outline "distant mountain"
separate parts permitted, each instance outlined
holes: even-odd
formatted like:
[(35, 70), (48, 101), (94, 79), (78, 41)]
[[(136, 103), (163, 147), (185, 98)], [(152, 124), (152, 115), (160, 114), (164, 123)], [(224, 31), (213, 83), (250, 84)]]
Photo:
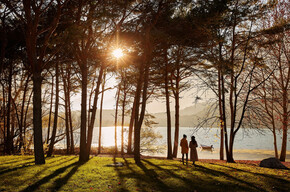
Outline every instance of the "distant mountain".
[[(187, 107), (183, 109), (180, 109), (180, 126), (183, 127), (191, 127), (195, 126), (200, 119), (208, 117), (207, 110), (208, 107), (206, 103), (199, 103), (192, 106)], [(114, 126), (114, 122), (115, 110), (111, 109), (107, 109), (103, 110), (103, 115), (102, 126), (106, 127), (110, 126)], [(155, 126), (165, 127), (167, 124), (167, 119), (166, 112), (162, 112), (160, 113), (150, 113), (156, 118), (152, 119), (152, 120), (157, 123)], [(175, 113), (173, 110), (171, 113), (171, 121), (173, 127), (175, 124)], [(97, 112), (95, 127), (99, 126), (99, 123), (100, 113), (98, 109)], [(128, 126), (129, 124), (130, 119), (130, 115), (126, 115), (128, 116), (125, 116), (125, 126)], [(118, 126), (122, 125), (121, 124), (121, 112), (119, 109), (118, 116)], [(80, 111), (75, 111), (74, 113), (78, 116), (80, 117)]]
[[(107, 127), (114, 126), (115, 120), (115, 110), (111, 109), (103, 109), (102, 121), (102, 125), (103, 127)], [(100, 112), (98, 109), (97, 111), (95, 123), (95, 127), (98, 127), (100, 122)], [(130, 118), (127, 114), (125, 117), (124, 125), (127, 126), (129, 125)], [(122, 125), (121, 124), (121, 114), (122, 114), (120, 110), (118, 112), (118, 126)], [(74, 111), (74, 115), (80, 117), (81, 112), (79, 111)]]
[[(196, 125), (198, 121), (198, 119), (205, 118), (207, 115), (207, 107), (208, 107), (206, 103), (199, 103), (192, 106), (187, 107), (183, 109), (180, 109), (180, 118), (179, 116), (180, 122), (180, 126), (183, 127), (192, 127)], [(167, 117), (166, 112), (161, 112), (163, 113), (153, 113), (155, 114), (151, 114), (155, 116), (154, 122), (159, 123), (155, 126), (159, 126), (163, 127), (167, 126)], [(175, 124), (175, 112), (173, 111), (171, 111), (171, 121), (173, 127)]]

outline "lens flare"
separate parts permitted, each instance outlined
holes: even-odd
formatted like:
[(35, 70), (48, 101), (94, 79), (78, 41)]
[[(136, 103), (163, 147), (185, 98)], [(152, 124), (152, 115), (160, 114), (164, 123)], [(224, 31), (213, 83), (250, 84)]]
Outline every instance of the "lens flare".
[(113, 56), (117, 58), (117, 59), (123, 56), (124, 55), (123, 51), (119, 48), (117, 50), (116, 48), (113, 52)]

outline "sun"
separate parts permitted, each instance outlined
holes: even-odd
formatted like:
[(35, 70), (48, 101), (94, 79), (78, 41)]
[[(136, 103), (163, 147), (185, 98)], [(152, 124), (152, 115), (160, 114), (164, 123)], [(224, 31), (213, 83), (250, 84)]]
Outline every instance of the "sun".
[(117, 58), (117, 59), (123, 56), (124, 55), (123, 51), (119, 48), (117, 50), (116, 48), (113, 52), (113, 56)]

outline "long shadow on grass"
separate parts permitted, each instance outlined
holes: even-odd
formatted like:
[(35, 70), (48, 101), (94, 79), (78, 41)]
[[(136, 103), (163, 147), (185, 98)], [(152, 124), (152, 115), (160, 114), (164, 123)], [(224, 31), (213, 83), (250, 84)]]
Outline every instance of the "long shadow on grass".
[[(14, 171), (29, 167), (34, 165), (35, 164), (31, 164), (35, 162), (34, 159), (33, 161), (23, 162), (19, 163), (21, 164), (13, 165), (13, 168), (5, 169), (6, 168), (2, 169), (1, 168), (0, 175), (8, 173)], [(56, 166), (60, 164), (65, 163), (74, 159), (75, 158), (71, 158), (65, 161), (62, 161), (55, 165), (53, 166)], [(57, 161), (60, 161), (58, 157), (56, 160), (52, 161), (51, 161), (48, 163), (45, 164), (51, 164)], [(60, 160), (66, 159), (68, 158), (63, 158)], [(38, 175), (36, 173), (36, 175), (34, 177)], [(46, 169), (41, 170), (43, 171)], [(22, 166), (19, 166), (20, 165)]]
[[(172, 171), (167, 169), (164, 169), (159, 166), (158, 166), (147, 160), (142, 160), (145, 161), (149, 164), (156, 167), (157, 168), (164, 171), (168, 174), (175, 178), (179, 179), (185, 183), (185, 187), (184, 190), (192, 189), (196, 189), (198, 191), (209, 191), (220, 190), (225, 191), (230, 190), (231, 192), (233, 188), (236, 187), (235, 185), (227, 182), (225, 182), (218, 181), (212, 177), (210, 182), (209, 180), (205, 181), (200, 178), (196, 179), (188, 179), (180, 176), (176, 174)], [(193, 172), (191, 171), (197, 171), (204, 174), (205, 175), (212, 175), (215, 177), (223, 176), (228, 178), (234, 181), (245, 184), (247, 186), (243, 186), (239, 185), (237, 190), (248, 191), (253, 191), (253, 188), (257, 190), (258, 191), (263, 191), (263, 190), (251, 184), (240, 179), (234, 177), (223, 172), (214, 170), (200, 165), (195, 165), (195, 169), (194, 170), (186, 168), (181, 168), (182, 169), (187, 172), (192, 174)], [(221, 185), (216, 185), (216, 184), (221, 182), (223, 184)], [(180, 168), (180, 167), (175, 165), (173, 166)], [(167, 166), (169, 165), (164, 165)]]
[[(201, 171), (206, 172), (204, 173), (210, 174), (216, 176), (223, 176), (240, 183), (245, 185), (249, 187), (250, 188), (244, 188), (247, 189), (248, 191), (252, 191), (254, 189), (258, 191), (265, 191), (265, 190), (258, 187), (253, 184), (237, 178), (225, 173), (221, 171), (219, 171), (205, 167), (201, 165), (194, 165), (197, 167), (201, 169)], [(243, 186), (238, 186), (241, 187)]]
[[(120, 191), (124, 192), (128, 192), (129, 190), (125, 188), (124, 183), (124, 175), (117, 166), (116, 168), (115, 166), (115, 170), (118, 174), (118, 176), (120, 180), (121, 186)], [(124, 157), (123, 159), (125, 163), (125, 166), (131, 171), (133, 172), (132, 168), (130, 167), (126, 159)], [(116, 163), (116, 157), (114, 154), (113, 158), (113, 162)]]
[(226, 165), (215, 164), (213, 165), (217, 165), (223, 167), (229, 168), (235, 171), (238, 171), (251, 174), (253, 175), (257, 175), (271, 179), (281, 182), (288, 182), (290, 181), (281, 178), (270, 175), (269, 174), (255, 173), (248, 171), (243, 170), (238, 168), (231, 167)]
[(79, 167), (86, 163), (83, 163), (77, 162), (77, 164), (63, 177), (58, 179), (53, 183), (55, 183), (53, 189), (53, 191), (57, 191), (58, 190), (68, 182), (69, 178), (70, 178), (75, 174)]
[(168, 190), (171, 188), (167, 185), (160, 179), (159, 178), (158, 174), (154, 171), (156, 170), (147, 169), (147, 168), (141, 160), (141, 163), (137, 165), (144, 171), (144, 172), (153, 182), (157, 183), (157, 185), (160, 191), (161, 190)]
[[(149, 161), (149, 160), (144, 159), (141, 161), (143, 161), (150, 165), (155, 167), (160, 170), (164, 172), (171, 177), (175, 178), (179, 180), (185, 184), (183, 188), (181, 188), (175, 189), (181, 191), (185, 190), (186, 191), (190, 189), (193, 190), (195, 190), (200, 191), (205, 190), (200, 187), (200, 183), (203, 181), (200, 179), (196, 181), (193, 180), (195, 179), (189, 179), (185, 177), (181, 176), (177, 174), (173, 171), (168, 169), (165, 169)], [(186, 170), (187, 168), (183, 169)], [(169, 165), (164, 165), (167, 166)]]
[[(52, 164), (54, 165), (52, 166), (56, 166), (56, 165), (65, 163), (74, 159), (78, 157), (72, 157), (66, 156), (62, 157), (62, 156), (60, 157), (54, 157), (47, 159), (46, 157), (46, 164)], [(57, 162), (59, 163), (55, 164), (53, 163)]]
[[(81, 163), (77, 162), (74, 163), (70, 164), (64, 167), (60, 168), (56, 170), (51, 174), (45, 177), (33, 184), (27, 187), (26, 189), (22, 190), (22, 192), (31, 192), (36, 190), (42, 185), (48, 182), (52, 179), (66, 171), (69, 168), (73, 166), (75, 167), (63, 178), (62, 179), (58, 179), (56, 185), (54, 186), (58, 189), (65, 184), (70, 177), (74, 174), (78, 167), (82, 165)], [(60, 183), (61, 181), (65, 183)]]
[[(62, 164), (64, 164), (68, 162), (72, 161), (78, 157), (71, 157), (73, 158), (65, 157), (61, 157), (63, 158), (57, 157), (57, 158), (53, 160), (46, 163), (45, 165), (48, 165), (53, 164), (50, 166), (46, 166), (42, 167), (42, 169), (36, 173), (35, 174), (33, 177), (36, 177), (48, 169), (50, 169), (52, 165), (53, 166), (56, 167)], [(56, 162), (58, 163), (55, 163)]]
[(9, 162), (9, 160), (7, 161), (1, 162), (1, 165), (12, 164), (16, 162), (25, 161), (30, 160), (35, 158), (32, 157), (30, 158), (26, 158), (14, 160), (10, 160)]
[[(284, 179), (267, 174), (258, 173), (254, 173), (249, 171), (247, 171), (237, 168), (231, 167), (226, 165), (214, 164), (222, 167), (224, 167), (229, 168), (233, 170), (234, 171), (238, 171), (246, 173), (253, 175), (258, 175), (262, 177), (266, 178), (268, 184), (271, 183), (272, 185), (276, 185), (278, 191), (288, 191), (287, 188), (289, 188), (289, 181)], [(282, 184), (286, 186), (283, 186), (284, 187), (286, 188), (284, 189), (282, 188)], [(278, 186), (276, 182), (279, 182), (279, 184)]]
[(34, 159), (33, 161), (25, 162), (25, 164), (23, 164), (20, 168), (20, 166), (8, 169), (6, 169), (2, 171), (0, 171), (0, 175), (4, 174), (17, 170), (28, 167), (35, 165), (31, 163), (34, 163)]
[[(130, 165), (126, 158), (123, 158), (124, 162), (124, 164), (126, 167), (130, 172), (131, 173), (122, 173), (121, 168), (117, 167), (115, 167), (115, 169), (117, 172), (121, 183), (121, 187), (120, 191), (129, 191), (128, 188), (127, 190), (123, 184), (124, 182), (125, 184), (125, 178), (135, 178), (136, 180), (136, 187), (140, 189), (144, 189), (142, 188), (147, 186), (146, 185), (142, 185), (142, 183), (146, 183), (152, 185), (158, 189), (154, 189), (160, 191), (168, 191), (168, 189), (170, 189), (163, 181), (159, 179), (158, 174), (153, 170), (148, 169), (143, 163), (142, 163), (138, 165), (142, 170), (145, 174), (141, 174), (134, 170)], [(116, 161), (114, 157), (113, 161), (116, 162)]]

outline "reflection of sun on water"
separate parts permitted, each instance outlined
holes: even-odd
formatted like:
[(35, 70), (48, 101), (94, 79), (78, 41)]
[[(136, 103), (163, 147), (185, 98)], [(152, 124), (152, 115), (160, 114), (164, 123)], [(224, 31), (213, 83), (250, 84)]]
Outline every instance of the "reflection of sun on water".
[[(115, 145), (115, 127), (113, 126), (111, 127), (102, 127), (102, 137), (101, 142), (103, 147), (110, 147)], [(99, 127), (95, 127), (94, 130), (95, 133), (94, 133), (92, 146), (95, 147), (99, 146), (98, 145), (98, 135)], [(117, 145), (120, 146), (121, 144), (121, 134), (122, 128), (121, 126), (117, 126)], [(128, 127), (126, 126), (124, 126), (124, 142), (126, 145), (128, 138)]]
[[(272, 134), (270, 130), (263, 130), (265, 134), (263, 135), (259, 135), (253, 130), (247, 130), (252, 137), (243, 137), (243, 135), (238, 135), (237, 140), (235, 144), (234, 155), (235, 160), (262, 160), (262, 159), (274, 156), (274, 150), (272, 150), (272, 143), (268, 141), (272, 138)], [(200, 159), (219, 159), (219, 140), (216, 140), (217, 132), (221, 129), (217, 128), (212, 128), (215, 129), (211, 132), (207, 130), (210, 128), (201, 129), (194, 133), (197, 139), (198, 144), (214, 145), (214, 152), (206, 151), (200, 151), (200, 147), (198, 150), (198, 154)], [(102, 147), (114, 147), (115, 143), (115, 126), (109, 127), (102, 127)], [(166, 150), (167, 140), (167, 127), (155, 127), (153, 129), (155, 133), (158, 132), (163, 136), (156, 145), (164, 146)], [(98, 138), (99, 126), (94, 128), (93, 136), (92, 147), (98, 147)], [(185, 127), (180, 127), (179, 141), (184, 133), (188, 135), (192, 135), (192, 129)], [(117, 144), (120, 151), (121, 144), (121, 126), (117, 126)], [(124, 126), (124, 146), (126, 151), (127, 147), (128, 137), (128, 126)], [(161, 152), (156, 154), (148, 152), (143, 155), (154, 155), (159, 156), (166, 157), (167, 151), (165, 150)], [(65, 148), (66, 144), (66, 140), (64, 138), (63, 142), (56, 144), (58, 148)], [(286, 161), (290, 161), (290, 151), (287, 151)], [(178, 153), (178, 158), (181, 158), (180, 147)], [(74, 136), (79, 139), (79, 132)], [(279, 135), (279, 143), (281, 143), (281, 135)], [(76, 139), (76, 144), (78, 147), (79, 141)], [(174, 132), (172, 132), (172, 139), (174, 136)], [(289, 144), (286, 148), (290, 148)], [(277, 147), (281, 147), (280, 145)]]

